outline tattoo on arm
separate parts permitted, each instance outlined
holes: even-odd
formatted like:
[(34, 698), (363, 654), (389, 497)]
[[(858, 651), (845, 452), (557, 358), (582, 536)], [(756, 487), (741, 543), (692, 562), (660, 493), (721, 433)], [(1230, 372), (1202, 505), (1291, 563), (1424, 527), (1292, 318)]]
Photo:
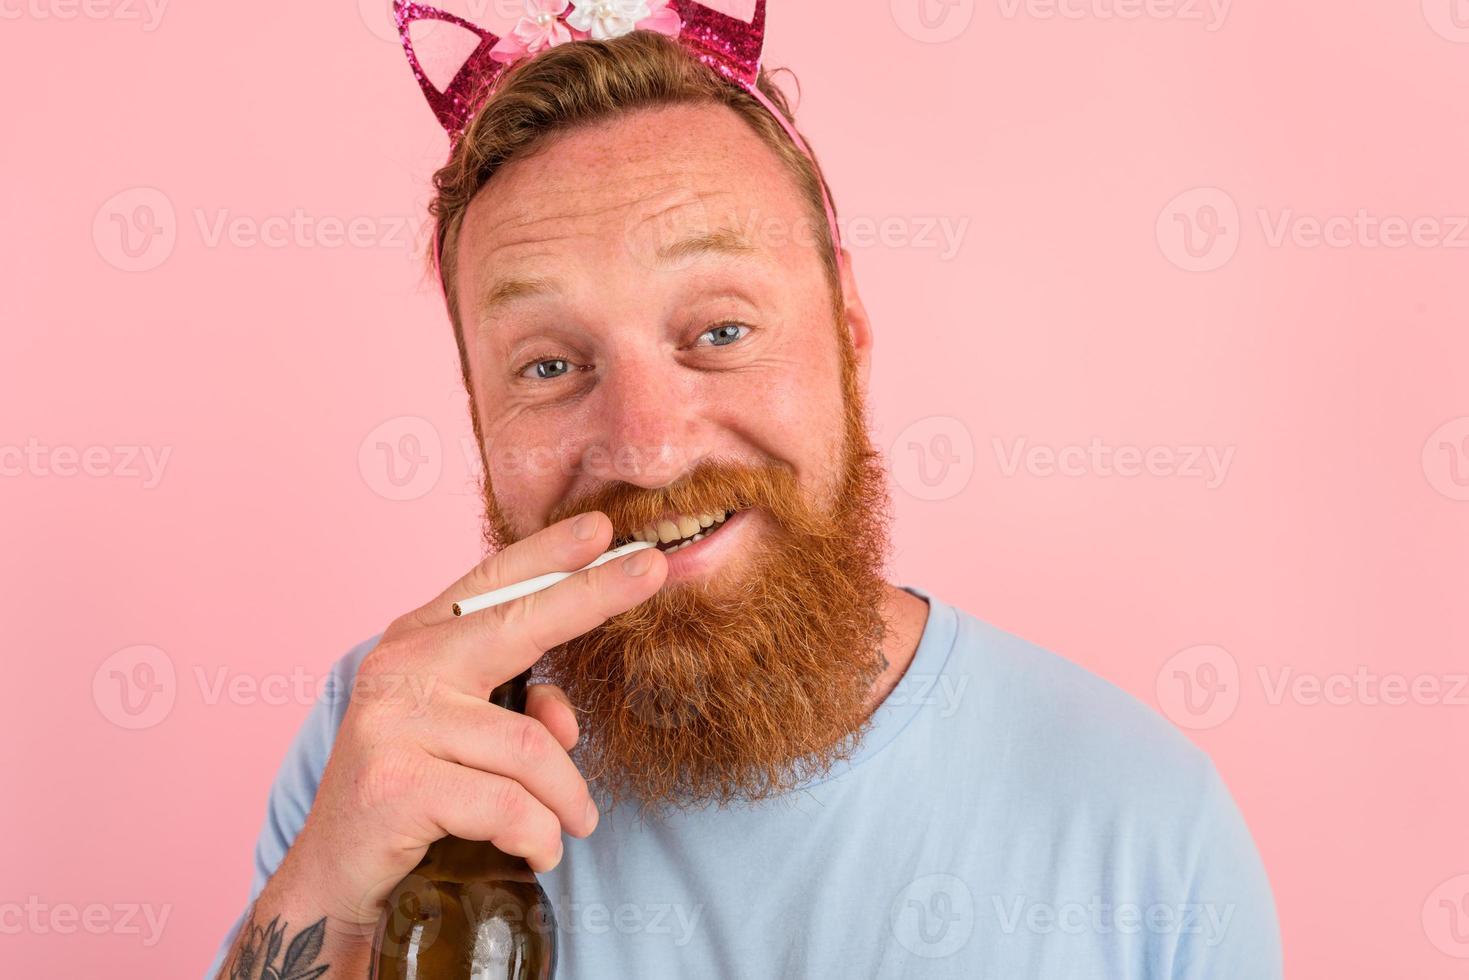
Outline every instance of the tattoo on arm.
[[(313, 965), (322, 948), (325, 932), (325, 917), (295, 935), (287, 945), (284, 941), (288, 924), (275, 917), (263, 929), (255, 924), (254, 910), (244, 924), (228, 969), (227, 980), (313, 980), (326, 972), (329, 964)], [(278, 961), (284, 944), (284, 956)]]

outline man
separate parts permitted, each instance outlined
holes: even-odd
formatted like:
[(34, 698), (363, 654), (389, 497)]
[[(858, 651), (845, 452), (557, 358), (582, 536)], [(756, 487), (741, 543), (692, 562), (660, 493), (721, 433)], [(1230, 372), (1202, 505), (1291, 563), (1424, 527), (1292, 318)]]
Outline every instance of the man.
[[(336, 691), (308, 716), (275, 782), (257, 852), (252, 904), (221, 949), (216, 969), (255, 977), (270, 954), (265, 923), (326, 976), (363, 976), (382, 900), (440, 836), (484, 840), (531, 862), (557, 915), (563, 978), (1275, 978), (1282, 970), (1272, 898), (1250, 835), (1210, 761), (1145, 707), (1086, 672), (980, 622), (924, 590), (883, 580), (889, 541), (884, 473), (866, 432), (865, 397), (874, 339), (848, 254), (834, 242), (824, 182), (763, 76), (759, 94), (729, 82), (665, 29), (557, 38), (555, 22), (531, 19), (519, 41), (532, 49), (464, 123), (449, 164), (436, 175), (437, 258), (485, 461), (488, 560), (336, 663)], [(620, 540), (660, 542), (519, 601), (456, 619), (452, 602), (547, 572), (578, 569)], [(485, 702), (490, 691), (538, 662), (542, 676), (522, 717)]]

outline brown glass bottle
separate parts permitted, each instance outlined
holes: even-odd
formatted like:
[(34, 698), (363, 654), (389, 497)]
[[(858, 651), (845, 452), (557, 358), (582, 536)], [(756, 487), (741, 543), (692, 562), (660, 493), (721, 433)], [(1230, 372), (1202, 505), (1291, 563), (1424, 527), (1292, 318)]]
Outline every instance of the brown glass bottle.
[[(527, 862), (485, 843), (446, 837), (432, 844), (418, 866), (391, 892), (377, 929), (371, 977), (375, 980), (549, 980), (554, 977), (557, 951), (555, 924), (551, 906)], [(494, 689), (490, 702), (512, 710), (524, 712), (528, 672)]]

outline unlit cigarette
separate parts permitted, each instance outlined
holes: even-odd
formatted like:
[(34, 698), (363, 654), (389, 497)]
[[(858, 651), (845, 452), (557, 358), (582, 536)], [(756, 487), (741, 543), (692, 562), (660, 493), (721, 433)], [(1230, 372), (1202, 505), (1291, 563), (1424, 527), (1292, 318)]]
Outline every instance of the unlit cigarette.
[(645, 541), (635, 541), (606, 552), (578, 570), (547, 573), (512, 585), (454, 603), (452, 607), (453, 615), (457, 617), (484, 610), (546, 589), (578, 573), (640, 550), (656, 547), (656, 543)]

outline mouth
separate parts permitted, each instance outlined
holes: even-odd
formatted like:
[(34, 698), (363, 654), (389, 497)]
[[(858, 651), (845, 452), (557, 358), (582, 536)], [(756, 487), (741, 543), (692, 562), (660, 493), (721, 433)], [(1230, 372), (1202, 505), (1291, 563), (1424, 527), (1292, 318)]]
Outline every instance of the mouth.
[(683, 514), (670, 514), (613, 541), (613, 548), (636, 541), (651, 541), (665, 554), (671, 554), (717, 534), (723, 529), (725, 522), (739, 511), (733, 508)]

